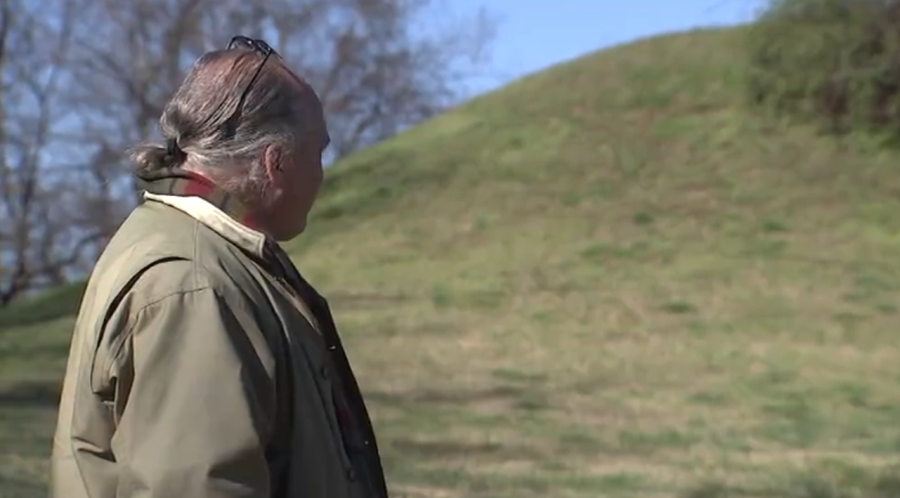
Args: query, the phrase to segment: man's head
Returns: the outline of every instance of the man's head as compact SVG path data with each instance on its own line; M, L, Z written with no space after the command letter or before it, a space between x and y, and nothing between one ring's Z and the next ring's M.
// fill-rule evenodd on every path
M163 144L144 144L131 152L139 171L179 167L201 174L238 197L252 210L259 227L278 240L291 239L305 229L307 217L323 180L322 154L329 141L321 104L312 88L283 65L280 58L265 45L242 38L243 43L229 49L207 53L198 60L164 109L160 122L163 138L175 141L180 154L171 154Z

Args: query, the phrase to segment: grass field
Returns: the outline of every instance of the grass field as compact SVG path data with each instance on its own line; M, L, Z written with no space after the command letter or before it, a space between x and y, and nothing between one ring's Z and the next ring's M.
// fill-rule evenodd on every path
M605 51L546 71L484 97L334 167L310 233L290 247L302 269L331 298L354 365L373 410L392 487L397 497L727 497L884 498L900 496L900 475L890 464L900 463L900 337L900 292L900 182L896 154L878 151L861 138L827 139L810 129L755 115L741 105L740 31L716 30L664 36ZM0 497L41 497L57 394L77 288L0 313Z

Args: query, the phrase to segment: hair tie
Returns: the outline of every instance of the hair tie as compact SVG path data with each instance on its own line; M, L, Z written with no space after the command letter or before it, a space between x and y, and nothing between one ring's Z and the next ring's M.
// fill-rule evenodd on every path
M169 138L166 143L167 153L171 156L175 156L179 149L176 138Z
M186 156L184 152L179 146L176 138L169 138L166 142L167 155L171 157L175 158L179 160Z

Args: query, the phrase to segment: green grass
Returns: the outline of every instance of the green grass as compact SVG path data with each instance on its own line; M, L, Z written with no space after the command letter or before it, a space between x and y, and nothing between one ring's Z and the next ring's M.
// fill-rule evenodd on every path
M373 410L392 489L400 497L724 497L900 497L900 475L892 468L900 449L900 222L898 158L854 136L839 142L818 136L815 130L756 115L742 106L740 30L715 30L664 36L601 52L524 79L332 168L310 232L290 247L302 269L331 298L354 365ZM32 319L44 306L24 304L0 315L0 497L41 497L57 385L63 367L71 318L54 312L50 321ZM26 325L5 317L20 313Z

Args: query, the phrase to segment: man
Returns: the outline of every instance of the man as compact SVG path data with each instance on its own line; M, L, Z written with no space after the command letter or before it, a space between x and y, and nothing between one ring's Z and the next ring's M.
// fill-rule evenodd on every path
M128 217L101 256L90 279L75 327L64 383L51 463L51 496L57 498L380 498L388 496L372 427L326 302L299 274L277 243L301 234L323 177L321 155L328 142L321 104L310 86L283 65L279 56L262 41L236 36L226 49L201 56L165 108L159 124L167 143L142 145L132 151L144 200Z

